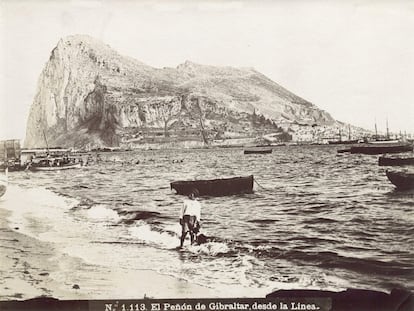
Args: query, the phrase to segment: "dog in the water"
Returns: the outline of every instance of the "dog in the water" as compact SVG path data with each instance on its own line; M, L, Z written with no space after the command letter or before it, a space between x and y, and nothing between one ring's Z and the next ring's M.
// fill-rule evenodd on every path
M199 245L204 244L208 242L208 239L206 235L205 237L205 235L201 233L197 235L196 238L196 243Z

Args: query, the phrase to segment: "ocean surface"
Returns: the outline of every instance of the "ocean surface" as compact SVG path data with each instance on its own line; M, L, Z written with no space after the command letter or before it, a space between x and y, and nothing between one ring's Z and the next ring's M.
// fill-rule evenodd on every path
M241 297L262 297L276 289L316 289L339 290L350 288L371 289L388 291L395 287L403 287L414 291L414 192L397 192L385 175L385 168L377 166L378 156L336 153L342 146L282 146L274 148L272 154L243 155L243 149L155 150L100 154L101 160L79 169L56 172L11 172L8 199L0 202L0 208L8 203L8 209L13 210L12 221L20 227L20 232L40 240L52 242L60 252L94 266L127 271L133 269L151 270L180 279ZM185 251L178 251L180 228L178 221L179 213L184 197L176 194L170 188L170 182L178 180L204 179L251 175L255 177L254 194L220 197L202 197L202 232L213 241L200 246L190 246L187 239Z

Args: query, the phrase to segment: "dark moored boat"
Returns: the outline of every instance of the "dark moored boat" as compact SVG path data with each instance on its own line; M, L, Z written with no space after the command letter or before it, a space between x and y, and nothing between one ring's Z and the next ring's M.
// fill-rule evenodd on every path
M352 140L340 141L342 140L336 141L328 141L328 144L340 145L353 144L358 144L359 142L359 141L357 138L356 140Z
M392 157L380 156L378 162L379 166L399 166L410 165L414 165L414 157Z
M238 177L219 179L205 180L183 181L175 181L170 184L171 189L175 189L178 194L184 195L188 195L192 190L197 189L200 196L222 196L245 193L253 193L253 175L243 177Z
M386 174L388 178L397 188L397 189L404 190L414 189L414 173L410 172L400 171L388 171L387 169Z
M337 150L337 153L346 153L350 152L350 149L341 149Z
M353 146L350 148L350 152L354 154L356 153L365 154L369 154L373 155L376 154L395 153L408 152L413 151L413 147L411 144L403 143L377 143L373 144L365 144L361 146Z
M272 153L272 148L252 148L250 149L246 149L244 150L244 154L267 154Z

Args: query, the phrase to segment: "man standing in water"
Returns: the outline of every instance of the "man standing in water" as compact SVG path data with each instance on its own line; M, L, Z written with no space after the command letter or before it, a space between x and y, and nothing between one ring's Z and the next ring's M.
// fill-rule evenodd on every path
M180 223L182 227L182 231L180 244L180 248L182 248L184 243L185 238L188 231L190 234L191 244L194 244L195 236L198 231L200 226L201 214L201 206L200 202L195 199L199 193L197 189L193 189L188 196L188 199L184 200L180 215Z

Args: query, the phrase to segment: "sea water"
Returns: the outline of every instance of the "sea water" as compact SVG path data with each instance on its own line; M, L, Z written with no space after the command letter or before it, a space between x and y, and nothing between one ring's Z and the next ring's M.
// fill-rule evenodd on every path
M9 221L23 233L40 240L50 242L63 253L92 267L126 271L133 269L151 270L216 290L218 294L245 297L261 297L277 289L313 289L340 290L351 287L390 291L394 287L414 288L414 193L396 191L385 175L385 168L377 166L378 157L370 155L338 154L334 146L282 146L274 148L273 153L244 155L242 149L156 150L99 154L101 160L79 169L51 172L33 172L25 171L9 173L10 183L7 196L0 201L0 207L13 211ZM170 189L170 182L178 180L220 178L255 175L254 194L199 198L202 205L202 233L209 237L209 243L192 247L187 239L185 251L176 251L180 235L179 214L183 198Z

